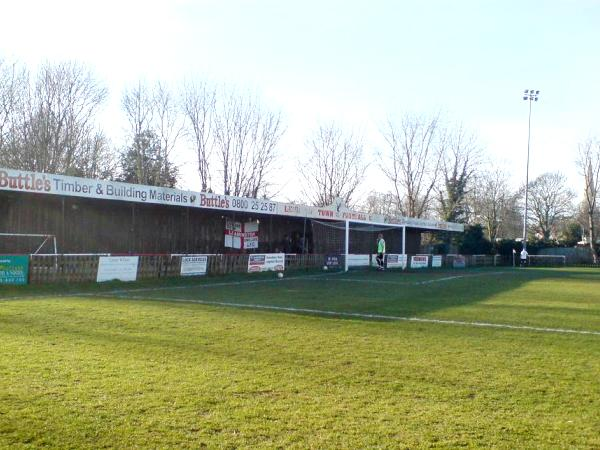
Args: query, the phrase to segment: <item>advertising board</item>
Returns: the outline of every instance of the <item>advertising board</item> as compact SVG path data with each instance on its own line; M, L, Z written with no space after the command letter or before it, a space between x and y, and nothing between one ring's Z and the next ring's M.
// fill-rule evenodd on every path
M400 268L405 269L407 264L407 255L399 254L387 254L386 257L386 267L391 269L392 268Z
M192 255L190 256L182 256L181 261L181 268L180 272L181 276L197 276L206 275L207 271L208 259L208 255Z
M248 272L250 273L254 272L275 271L283 271L285 268L285 253L271 253L269 254L250 254L248 261Z
M429 256L425 255L415 255L411 257L411 268L427 268L428 266Z
M0 284L22 285L28 283L29 263L29 257L26 255L16 255L4 256L0 255Z
M97 275L97 282L101 282L113 280L130 281L135 281L137 278L137 272L139 257L137 256L100 256Z
M466 268L466 261L465 257L461 255L458 255L454 257L453 262L453 268Z

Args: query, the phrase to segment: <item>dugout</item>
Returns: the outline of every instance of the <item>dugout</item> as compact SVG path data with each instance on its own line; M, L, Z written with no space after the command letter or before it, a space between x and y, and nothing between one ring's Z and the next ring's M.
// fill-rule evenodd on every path
M383 233L390 252L415 254L421 252L421 234L426 231L462 231L462 225L429 220L406 218L393 222L384 217L349 210L340 202L327 207L317 207L181 190L6 169L0 169L0 234L0 254L15 253L32 253L40 243L40 237L19 237L14 234L55 235L59 253L165 254L184 253L206 253L210 254L268 252L303 253L343 253L346 233L348 231L350 253L372 253L377 233ZM52 253L53 249L46 247L40 253Z

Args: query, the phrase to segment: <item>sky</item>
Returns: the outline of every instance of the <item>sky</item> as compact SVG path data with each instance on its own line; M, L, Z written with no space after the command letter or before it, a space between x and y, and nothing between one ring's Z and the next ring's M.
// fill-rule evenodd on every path
M475 134L489 165L509 171L514 188L525 182L529 104L521 99L524 88L540 90L540 100L532 105L530 161L530 179L548 171L561 171L576 193L583 187L575 165L578 143L600 135L600 57L600 0L491 1L471 0L378 0L360 1L210 0L133 1L1 0L0 57L15 59L33 68L46 61L76 60L89 66L109 89L110 97L101 117L104 130L117 141L125 121L119 108L122 91L140 81L178 84L184 79L203 79L257 92L268 107L282 112L287 129L280 146L281 158L272 180L279 186L276 200L302 200L299 161L306 152L306 141L319 124L332 122L363 137L366 159L372 161L359 195L390 189L377 168L375 154L386 149L380 134L386 119L398 119L406 114L431 115L439 113L450 126L461 124ZM179 187L199 190L192 154L177 155L183 177Z

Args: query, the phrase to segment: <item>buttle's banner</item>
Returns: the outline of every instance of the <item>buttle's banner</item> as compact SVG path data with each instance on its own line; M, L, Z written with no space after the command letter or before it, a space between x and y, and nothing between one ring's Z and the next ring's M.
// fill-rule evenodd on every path
M285 267L285 253L273 253L271 254L250 254L248 261L248 272L250 273L254 272L273 271L284 271Z
M271 214L297 217L336 220L350 220L356 222L374 222L436 230L464 231L464 225L460 224L433 220L402 217L389 218L379 214L371 214L350 210L341 199L336 199L330 206L320 207L225 195L127 183L105 180L90 179L60 175L0 168L0 190L67 196L95 199L113 200L211 209L226 212L242 212L254 214Z
M0 255L0 284L22 285L28 283L29 263L29 257L25 255L17 255L4 256Z

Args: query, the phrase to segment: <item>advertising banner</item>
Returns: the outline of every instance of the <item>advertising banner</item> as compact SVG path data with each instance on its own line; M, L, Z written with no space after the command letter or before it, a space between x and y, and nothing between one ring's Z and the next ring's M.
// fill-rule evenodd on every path
M181 261L181 270L180 272L181 276L197 276L206 275L207 271L208 259L208 255L194 255L192 256L182 256Z
M129 281L135 281L137 278L137 273L139 258L138 256L100 256L97 277L97 282L101 282L114 280Z
M417 219L405 217L390 219L378 214L371 214L350 210L341 199L337 199L330 205L322 207L276 202L264 199L257 199L202 192L197 192L164 187L142 185L106 180L91 179L55 174L33 172L4 168L0 168L0 190L15 191L29 193L68 196L94 199L115 200L142 203L179 206L256 214L274 214L287 216L336 220L367 221L380 223L384 222L401 226L405 225L428 229L463 231L464 225L425 219ZM239 247L243 248L257 248L255 247Z
M336 255L327 255L325 256L324 265L328 267L329 268L334 268L336 269L341 267L341 255L334 254Z
M272 253L270 254L250 254L248 261L248 272L250 273L254 272L273 271L283 271L285 268L285 253Z
M224 246L229 248L242 249L257 249L259 240L258 235L259 223L254 221L243 223L226 218Z
M432 258L432 268L441 268L442 266L442 256L440 255L433 255Z
M29 257L25 255L11 256L4 256L0 255L0 284L23 285L28 283L29 263Z
M453 262L453 268L465 268L466 266L466 262L465 257L461 255L458 255L454 257Z
M362 267L366 266L368 267L370 263L370 255L368 254L348 254L348 267Z
M428 266L429 256L425 255L416 255L411 257L411 268L427 268Z
M405 269L407 264L407 255L399 254L387 254L386 257L386 267L389 268L400 268Z

